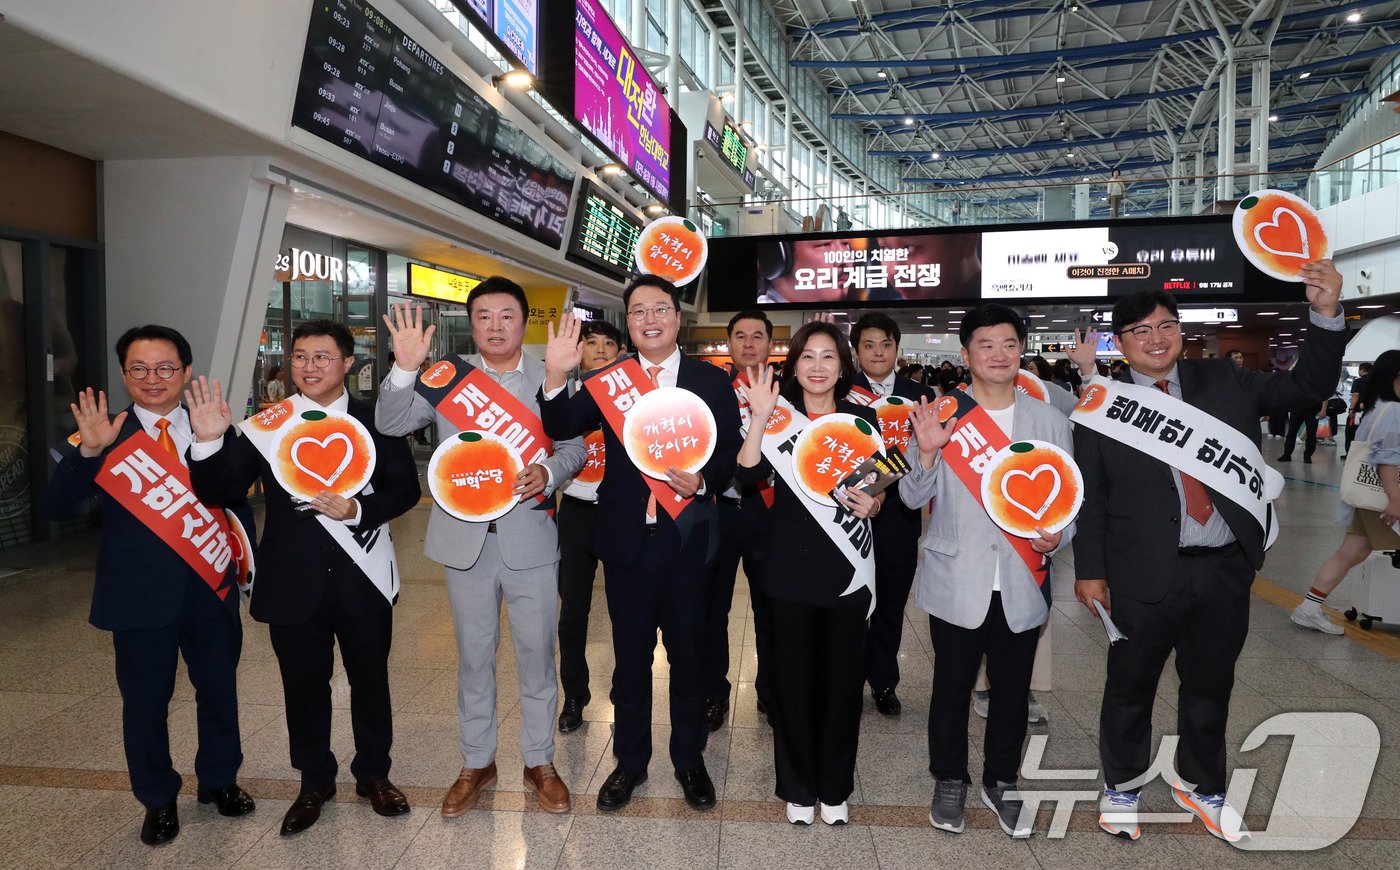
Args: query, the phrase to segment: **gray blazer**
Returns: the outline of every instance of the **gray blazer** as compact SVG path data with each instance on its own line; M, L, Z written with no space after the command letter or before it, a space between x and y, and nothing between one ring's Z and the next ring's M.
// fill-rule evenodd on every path
M1043 624L1049 612L1045 597L1022 560L957 475L947 470L941 457L931 470L924 470L911 443L912 471L898 482L899 495L911 509L933 500L928 529L920 541L921 555L915 595L916 604L924 611L963 628L977 628L985 621L991 600L994 579L993 558L1000 567L1002 605L1010 628L1019 633ZM1067 418L1052 406L1017 392L1011 439L1045 440L1073 454L1072 428ZM1074 534L1074 525L1065 528L1059 550L1068 545Z
M523 501L495 522L500 553L506 567L517 570L534 568L558 562L557 524L533 499ZM405 435L435 421L440 442L461 431L410 386L400 389L387 376L382 383L375 410L375 424L384 434ZM474 565L481 553L488 531L488 523L462 521L448 514L435 503L431 512L424 551L429 558L447 566L464 570ZM554 454L541 462L551 473L544 495L552 496L554 489L579 472L586 460L586 451L580 438L554 442ZM522 358L523 378L515 379L510 392L527 407L539 414L536 398L546 373L543 363L525 354ZM466 358L471 365L484 369L484 363L478 353Z

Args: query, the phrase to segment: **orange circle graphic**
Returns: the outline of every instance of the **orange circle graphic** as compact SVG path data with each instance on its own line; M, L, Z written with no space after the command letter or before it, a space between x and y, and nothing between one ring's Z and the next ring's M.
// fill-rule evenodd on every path
M373 472L375 460L373 443L364 425L350 417L332 414L313 419L297 419L281 427L272 459L276 479L295 498L309 502L325 489L347 498L363 489Z
M774 436L780 435L790 427L794 420L793 412L789 409L780 404L774 407L765 426L765 435Z
M1015 381L1015 386L1017 390L1041 401L1048 401L1048 395L1043 381L1032 373L1023 369L1018 372Z
M224 511L230 532L229 542L237 572L236 580L239 586L245 589L251 583L255 572L254 557L251 539L242 523L232 511Z
M420 377L421 381L428 387L441 388L449 385L456 373L456 367L448 360L441 360L424 371Z
M1077 514L1083 498L1083 482L1078 468L1068 453L1048 442L1024 441L1015 443L996 453L982 475L982 496L984 507L996 524L1009 533L1024 538L1037 538L1037 527L1052 533L1067 527Z
M958 406L956 398L949 396L944 396L939 399L935 406L937 413L939 423L945 423L950 419L955 416Z
M911 401L898 397L883 397L874 404L885 448L898 447L901 452L907 451L912 433L912 424L910 420L914 406Z
M675 468L692 473L700 471L713 453L716 441L716 424L711 410L696 394L682 388L668 387L651 390L642 396L626 414L623 429L623 443L628 455L641 472L653 478L666 480L668 469Z
M707 261L707 240L696 224L685 218L677 216L667 216L655 220L644 229L637 242L636 265L642 273L660 276L678 285L684 285L696 279L701 273Z
M1076 410L1091 412L1102 406L1107 396L1107 390L1103 385L1091 384L1085 389L1076 406Z
M490 433L466 432L445 440L432 457L428 475L430 490L435 500L448 514L467 522L485 522L499 518L513 508L520 498L512 489L523 465L516 452L504 441Z
M256 430L264 432L271 432L277 429L293 416L294 411L292 398L288 398L277 404L263 410L249 418L250 425Z
M1241 200L1234 213L1233 225L1236 242L1249 261L1264 273L1283 280L1297 282L1302 280L1298 269L1305 263L1330 256L1330 243L1318 212L1307 201L1281 190L1265 189L1253 193Z
M806 495L821 504L835 506L830 493L838 484L883 447L883 440L869 423L853 415L837 413L825 416L805 429L798 438L794 447L792 462L797 482Z
M604 475L606 457L605 452L604 436L601 430L597 430L586 436L584 443L586 454L585 464L575 478L577 482L584 484L595 484L600 483Z

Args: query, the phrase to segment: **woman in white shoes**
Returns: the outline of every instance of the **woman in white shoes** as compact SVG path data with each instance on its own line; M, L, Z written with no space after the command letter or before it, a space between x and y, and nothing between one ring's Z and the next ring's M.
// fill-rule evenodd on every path
M787 818L792 824L811 825L818 814L828 826L849 822L847 801L852 791L862 705L867 620L874 591L863 586L846 595L856 570L813 513L829 516L832 508L806 505L807 496L793 492L780 473L776 478L772 533L765 564L779 568L764 571L761 590L771 600L775 682L769 716L773 726L777 797L787 802ZM762 452L763 427L781 396L814 422L828 414L855 415L879 431L873 410L844 401L855 372L848 339L831 324L813 322L802 326L792 338L781 383L768 371L749 373L748 401L753 423L738 456L737 478L742 485L766 480L773 470ZM884 493L873 497L854 487L841 496L844 507L862 522L879 511Z
M1382 512L1356 508L1339 501L1338 522L1349 526L1340 547L1320 568L1313 585L1291 616L1291 621L1300 626L1335 635L1344 634L1343 628L1329 619L1321 609L1330 593L1340 584L1350 570L1364 561L1375 551L1400 549L1400 536L1394 528L1400 521L1400 435L1400 350L1389 350L1378 356L1360 401L1370 409L1358 428L1355 440L1370 445L1369 464L1374 466L1389 499L1389 506Z

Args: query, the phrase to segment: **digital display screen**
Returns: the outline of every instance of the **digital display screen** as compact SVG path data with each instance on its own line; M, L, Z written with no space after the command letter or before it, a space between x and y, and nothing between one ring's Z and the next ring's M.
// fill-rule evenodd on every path
M575 176L408 36L397 30L380 12L361 0L322 0L313 9L292 119L294 125L495 221L556 249L561 246Z
M753 269L757 302L771 305L805 305L830 303L971 302L995 300L1016 303L1056 300L1107 299L1143 289L1167 290L1181 298L1231 298L1245 295L1246 262L1234 242L1229 219L1195 218L1048 227L1028 230L987 228L973 231L892 230L889 235L859 234L747 239L720 238L712 241L710 272L743 279Z
M565 255L614 277L625 278L634 272L636 245L644 226L642 221L601 195L590 182L585 181L582 188L573 229Z
M670 108L656 83L597 0L575 0L574 116L588 132L603 144L634 177L663 201L670 199L671 133Z
M477 24L488 33L493 33L499 41L527 69L533 74L539 74L539 10L537 0L453 0L453 5L476 20Z
M755 180L755 174L746 168L749 150L738 130L726 122L723 130L718 130L711 124L707 122L705 128L706 141L720 154L727 166L742 178L746 186L752 190Z

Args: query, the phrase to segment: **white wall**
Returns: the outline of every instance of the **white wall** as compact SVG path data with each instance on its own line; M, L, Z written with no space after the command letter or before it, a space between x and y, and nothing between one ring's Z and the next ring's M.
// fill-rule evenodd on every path
M1359 299L1369 296L1400 292L1400 183L1390 185L1320 211L1332 245L1337 266L1344 276L1343 299ZM1369 292L1364 293L1358 288L1359 284L1369 284ZM1371 272L1369 279L1361 275L1362 269Z

